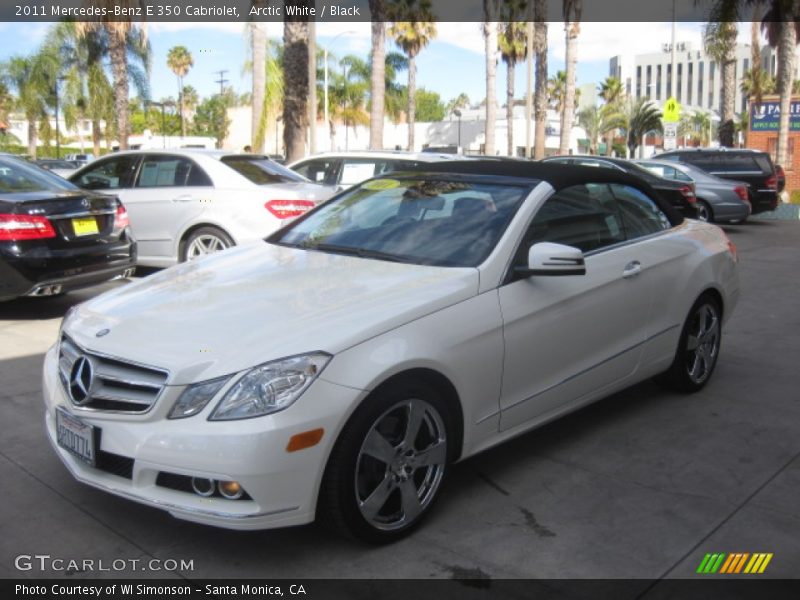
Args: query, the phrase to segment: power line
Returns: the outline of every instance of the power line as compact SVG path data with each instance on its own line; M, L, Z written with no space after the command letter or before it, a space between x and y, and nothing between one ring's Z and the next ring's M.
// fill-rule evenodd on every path
M220 85L220 96L224 95L224 85L230 81L223 76L229 71L227 70L221 70L213 72L218 75L219 79L214 81Z

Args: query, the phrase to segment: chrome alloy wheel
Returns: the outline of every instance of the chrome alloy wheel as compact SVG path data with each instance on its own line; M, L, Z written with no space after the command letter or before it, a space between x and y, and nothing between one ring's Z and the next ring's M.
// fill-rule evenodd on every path
M687 373L691 381L696 384L702 384L710 376L717 358L720 345L720 318L718 310L713 304L706 302L699 306L693 317L686 343L686 363Z
M703 201L698 201L695 207L697 219L704 222L712 222L712 217L710 207Z
M408 525L417 519L434 498L441 482L447 458L446 432L442 417L434 406L420 399L409 399L397 403L378 417L369 429L362 444L356 461L355 484L356 501L362 516L371 526L384 531L396 530Z
M190 261L202 256L223 250L229 247L229 243L213 234L203 234L193 238L186 251L186 259Z

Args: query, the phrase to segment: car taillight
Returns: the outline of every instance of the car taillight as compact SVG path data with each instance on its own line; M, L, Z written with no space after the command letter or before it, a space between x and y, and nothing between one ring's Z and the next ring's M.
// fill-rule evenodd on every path
M33 215L0 214L0 241L18 241L53 238L56 237L56 233L51 223L46 217Z
M130 222L126 208L122 204L118 204L115 216L114 225L114 230L121 230L129 226Z
M696 203L696 198L695 194L693 190L689 185L685 185L680 188L680 192L689 203L694 204Z
M315 206L314 202L310 200L298 200L271 200L265 203L265 208L274 216L280 219L286 219L298 217L306 212Z
M768 188L777 190L778 185L778 181L777 176L773 175L771 175L766 181L766 185Z
M744 186L735 186L734 191L737 195L739 197L744 201L745 201L749 202L748 191L746 187Z

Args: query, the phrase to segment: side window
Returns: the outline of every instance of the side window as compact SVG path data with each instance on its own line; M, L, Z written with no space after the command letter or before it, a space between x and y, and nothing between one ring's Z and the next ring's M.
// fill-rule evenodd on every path
M139 157L135 155L125 155L98 161L72 182L87 189L119 189L132 187L134 174Z
M627 239L633 239L662 231L671 228L669 220L654 201L637 189L619 184L611 184L611 188L616 199Z
M606 184L588 184L569 187L560 191L546 201L536 214L526 235L523 249L522 262L526 260L528 248L535 243L544 242L552 242L577 247L585 253L625 241L625 232L613 196Z
M330 181L333 176L335 164L334 160L314 159L296 166L293 170L311 181L322 184Z
M343 161L339 185L346 186L350 186L355 185L382 172L383 161L379 162L372 160L350 160L346 159Z
M694 153L686 153L682 155L682 161L692 164L703 170L710 172L724 170L719 160L719 157L710 153L696 152Z
M191 160L179 156L159 155L146 155L141 166L136 186L139 188L164 187L211 186L211 182L207 175Z

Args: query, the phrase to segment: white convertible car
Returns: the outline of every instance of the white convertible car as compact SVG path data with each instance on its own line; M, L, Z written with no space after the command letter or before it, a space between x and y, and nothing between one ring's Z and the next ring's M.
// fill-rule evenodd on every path
M736 249L717 226L684 219L643 183L622 173L589 168L527 163L460 161L434 164L362 183L287 225L266 240L179 265L81 304L65 317L58 342L47 353L44 369L47 435L59 457L78 480L108 492L167 511L180 518L228 528L253 529L303 524L318 519L369 541L390 541L409 532L430 510L451 464L654 375L679 390L695 392L709 382L719 355L722 326L735 307L739 293Z

